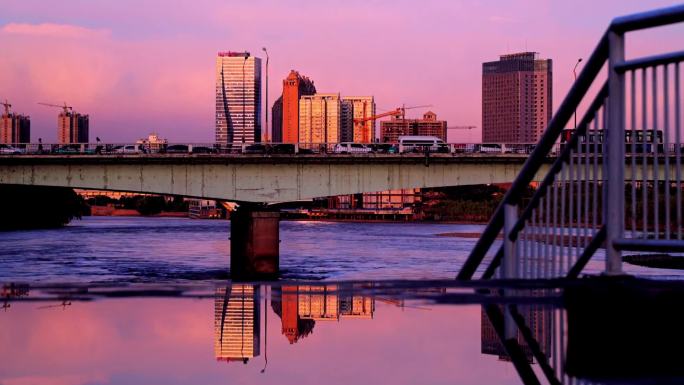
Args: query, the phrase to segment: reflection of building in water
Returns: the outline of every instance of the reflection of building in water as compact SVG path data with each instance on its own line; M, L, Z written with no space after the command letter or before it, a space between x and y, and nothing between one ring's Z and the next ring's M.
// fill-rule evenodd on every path
M315 286L303 285L301 286L283 286L281 289L280 302L275 297L272 301L272 306L275 313L281 317L282 331L291 344L308 335L312 332L316 321L329 320L339 320L343 318L353 318L372 319L374 311L374 298L352 294L353 286L341 290L338 285Z
M551 346L550 322L551 310L543 308L539 306L519 306L518 309L525 319L525 323L542 350L548 356L550 352ZM511 360L486 313L483 305L481 312L481 354L495 355L504 360ZM533 356L531 350L525 341L520 331L518 330L517 340L530 364ZM503 305L500 308L503 313Z
M328 320L339 320L339 305L337 289L337 285L317 286L307 286L298 286L298 315L304 319L312 319L317 321Z
M374 310L374 302L373 298L360 296L348 295L343 294L340 299L340 316L343 318L355 318L372 319Z
M258 356L260 352L260 337L259 308L255 294L256 288L252 285L235 284L227 287L217 289L215 300L215 353L217 360L226 361L242 361L246 363L248 359Z

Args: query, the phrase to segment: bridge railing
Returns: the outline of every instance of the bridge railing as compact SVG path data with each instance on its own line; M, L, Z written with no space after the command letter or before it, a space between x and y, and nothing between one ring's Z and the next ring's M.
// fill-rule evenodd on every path
M472 279L477 271L484 280L492 277L529 279L578 276L599 248L605 247L605 273L622 274L622 251L684 251L682 236L682 192L681 159L682 145L680 64L684 59L684 51L625 60L625 33L684 21L684 5L614 19L603 36L516 179L504 197L458 275L457 279ZM556 143L560 144L557 157L548 173L529 197L526 192L545 159L552 154ZM564 128L583 101L590 102L576 128L569 133ZM608 75L604 83L599 72L607 65ZM589 91L594 84L600 89L592 95ZM504 240L499 244L496 240L501 233Z
M0 144L0 155L10 155L14 156L27 155L139 155L143 156L154 155L191 154L216 155L269 155L292 154L302 155L355 154L424 154L428 152L434 154L531 154L535 147L536 143L446 143L428 146L401 146L395 143L270 143L166 143L162 144L148 143L78 143L69 144L31 143ZM552 156L558 152L559 146L553 146Z

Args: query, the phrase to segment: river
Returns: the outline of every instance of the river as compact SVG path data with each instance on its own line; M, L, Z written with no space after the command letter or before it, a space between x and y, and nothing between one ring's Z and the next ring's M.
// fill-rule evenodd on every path
M477 239L446 237L437 234L452 232L481 232L481 225L403 223L281 222L281 281L270 283L231 283L229 270L229 221L164 218L87 217L61 229L0 233L0 283L3 289L0 328L0 385L48 384L270 384L350 384L394 383L399 384L518 384L525 378L507 353L489 316L496 320L496 299L473 289L435 280L452 280ZM568 338L577 336L576 315L571 316L555 290L526 292L519 309L558 380L589 373L587 363L567 348ZM624 265L627 272L642 278L659 278L677 282L683 277L677 272ZM540 379L547 375L527 341L520 337L522 364ZM604 265L600 254L585 270L597 275ZM566 373L566 362L576 372Z

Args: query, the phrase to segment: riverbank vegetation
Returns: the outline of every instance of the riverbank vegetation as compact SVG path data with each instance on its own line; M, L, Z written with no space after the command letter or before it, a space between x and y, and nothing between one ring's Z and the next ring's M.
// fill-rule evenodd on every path
M58 228L67 225L72 219L80 219L87 209L83 199L70 188L57 187L0 185L0 231L34 229Z

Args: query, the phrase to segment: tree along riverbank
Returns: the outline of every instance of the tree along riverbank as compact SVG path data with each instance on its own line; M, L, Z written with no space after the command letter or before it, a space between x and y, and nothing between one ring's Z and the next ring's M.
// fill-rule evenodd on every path
M83 199L70 188L33 186L0 185L0 231L56 228L64 226L74 219L78 219L88 211Z

